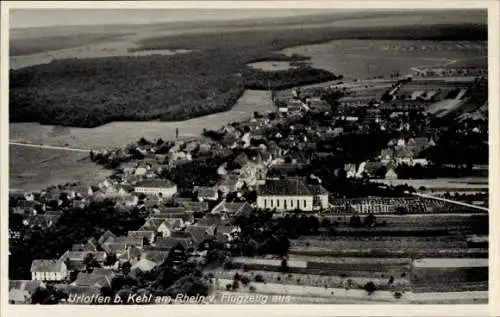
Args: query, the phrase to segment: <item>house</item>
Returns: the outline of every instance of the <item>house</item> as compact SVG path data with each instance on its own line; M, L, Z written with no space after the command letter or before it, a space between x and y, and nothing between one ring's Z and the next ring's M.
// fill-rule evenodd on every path
M198 200L201 201L214 201L218 199L218 193L216 188L199 186L201 187L195 187L195 191L197 194Z
M235 177L229 176L231 177L226 177L222 180L217 183L214 187L216 190L222 192L225 196L229 193L235 192L242 188L243 186L243 182L241 181L236 177Z
M422 167L426 167L429 163L427 159L423 158L414 158L411 165L413 166L417 165L421 165Z
M137 167L135 170L134 175L137 176L143 176L147 174L148 170L146 167Z
M35 201L29 200L19 200L16 205L17 206L13 207L13 211L15 214L26 215L36 215L37 213L36 207L40 204L39 203Z
M344 170L346 173L346 177L348 178L352 178L356 177L356 164L349 163L344 165Z
M220 142L226 148L235 148L238 141L238 136L232 133L226 133L222 138Z
M394 156L394 149L392 148L386 148L381 150L381 153L379 157L381 162L384 164L387 164L393 160Z
M138 193L151 194L160 196L164 198L170 198L177 193L177 185L172 182L168 180L154 179L148 179L140 182L134 187L134 191Z
M134 207L138 205L139 201L139 197L136 195L128 195L124 197L118 197L117 204L122 205L126 207Z
M222 241L232 241L234 237L234 236L238 235L241 231L241 228L237 226L231 225L219 225L218 227L217 225L215 236L217 240Z
M156 230L157 232L161 234L162 237L167 237L172 235L172 232L176 231L183 227L183 223L182 219L178 218L172 218L170 219L166 219L160 224Z
M298 209L306 211L313 211L313 204L314 196L300 178L290 178L288 179L267 180L265 184L257 188L257 208L263 209L292 210Z
M412 165L413 154L409 149L405 147L401 147L401 148L396 149L394 156L397 164L401 164Z
M375 178L378 177L382 170L383 170L384 166L381 162L362 162L359 167L357 175L357 177L361 177L364 173L365 174L369 177Z
M127 162L125 163L121 163L120 165L120 169L123 173L128 174L132 174L134 173L137 166L137 163L133 162Z
M220 214L207 214L201 219L197 220L196 224L202 226L204 226L219 225L223 223L224 218L225 217Z
M43 230L45 230L49 228L54 225L61 216L61 215L48 214L44 214L42 215L37 215L31 218L28 222L31 228L32 227L38 227L42 229Z
M98 272L86 273L79 273L75 281L70 284L74 286L87 287L91 287L99 289L103 287L111 287L111 282L115 274L109 270L105 273Z
M97 241L99 245L101 245L108 242L112 242L116 237L111 231L107 230L107 231L103 233Z
M141 259L131 266L131 271L134 272L140 271L143 272L148 272L152 270L159 265L155 262L147 259L145 258L143 258Z
M420 152L426 148L427 142L427 138L425 137L417 137L413 138L409 138L407 142L406 147L412 152L416 154L420 153Z
M164 220L165 222L165 218L161 217L157 217L151 216L153 217L149 217L141 227L139 230L144 231L154 231L156 232L158 228L162 223Z
M195 243L199 244L200 243L207 239L215 237L214 236L216 227L214 226L191 225L186 228L186 232L190 234Z
M242 152L237 155L232 162L232 165L235 166L242 167L249 163L250 161L250 160L246 153Z
M230 202L222 201L212 209L211 213L214 214L222 214L229 215L233 216L238 215L250 213L253 209L250 204L246 203L242 203Z
M162 198L158 196L154 195L156 196L148 196L143 202L144 206L149 209L152 208L157 208L162 205Z
M107 256L105 252L100 251L96 252L82 251L66 251L59 259L60 261L64 261L75 262L84 263L86 257L90 254L92 254L94 259L102 265L105 261Z
M204 212L208 210L209 209L209 205L208 202L190 201L183 201L179 203L181 205L188 210L192 210L194 212Z
M305 105L302 102L302 101L294 99L290 99L292 100L288 100L287 105L287 111L290 112L297 112L304 108Z
M84 244L73 244L71 251L82 251L95 252L97 251L97 247L96 242L90 239Z
M154 242L155 238L155 231L153 230L139 230L135 231L128 231L128 232L127 236L131 238L138 239L140 238L141 239L148 241L150 244Z
M142 251L139 247L129 245L128 247L127 245L125 252L121 253L118 257L118 259L120 263L127 262L127 261L133 264L140 260L140 259L142 255Z
M182 212L178 211L176 212L172 212L161 210L159 210L159 211L151 215L151 216L155 218L170 219L182 219L184 223L185 222L192 222L194 217L192 211L186 211Z
M390 166L389 166L385 175L385 179L397 179L398 177L397 173L396 172L394 167Z
M151 250L149 251L144 251L141 258L149 260L157 264L158 265L160 265L167 259L168 255L168 251L155 251Z
M143 247L144 241L142 237L137 237L123 236L119 236L112 242L115 243L123 243L127 245L128 246L135 246L141 248Z
M68 276L68 272L66 264L62 261L53 259L49 260L43 259L37 259L33 260L30 271L32 275L32 280L49 281L60 281L64 280Z
M194 245L193 244L192 239L188 238L165 237L164 237L160 237L162 238L158 238L153 247L155 251L156 250L170 250L179 245L183 248L187 249Z

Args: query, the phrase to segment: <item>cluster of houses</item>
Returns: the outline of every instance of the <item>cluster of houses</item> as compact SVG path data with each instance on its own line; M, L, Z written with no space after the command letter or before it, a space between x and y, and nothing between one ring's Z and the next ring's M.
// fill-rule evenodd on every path
M405 139L403 138L390 140L386 148L381 150L380 155L373 161L369 161L363 162L358 165L354 164L345 164L344 169L348 178L361 178L366 176L373 179L379 178L392 179L397 179L396 167L403 165L413 167L419 165L423 167L427 167L429 163L426 158L419 157L419 153L428 148L435 146L436 144L433 138L419 137L411 138Z
M247 203L238 203L222 201L210 210L207 201L196 201L180 198L176 200L178 207L167 207L157 195L148 195L145 204L155 206L150 208L150 214L141 227L133 231L128 231L126 235L116 235L109 231L104 232L98 239L90 238L84 243L74 245L57 259L34 259L31 265L31 280L10 280L9 300L13 303L27 303L36 288L48 282L54 283L56 288L72 294L85 295L99 294L102 287L111 287L112 280L123 268L125 263L129 264L131 276L152 271L164 262L171 251L181 248L190 255L190 260L197 261L203 261L203 253L197 252L197 248L204 240L213 239L222 242L229 243L241 230L229 222L232 216L249 214L254 208ZM195 219L194 212L205 212L205 217Z

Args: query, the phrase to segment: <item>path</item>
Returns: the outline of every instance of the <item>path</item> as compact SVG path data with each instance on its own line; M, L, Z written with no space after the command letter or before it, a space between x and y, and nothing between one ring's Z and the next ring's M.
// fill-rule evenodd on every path
M82 152L89 153L91 149L83 149L67 147L54 146L48 145L30 144L14 142L9 142L9 145L13 145L20 146L36 148L44 149L61 150L77 152Z
M420 197L425 198L443 201L446 202L462 206L473 208L479 210L488 212L489 210L488 208L471 204L466 203L448 199L443 198L430 195L423 194L419 193L413 193L412 195Z
M412 71L420 73L423 72L424 69L429 68L433 68L444 67L453 64L457 62L457 60L447 59L447 62L443 63L445 64L431 65L425 65L415 66L411 68ZM441 61L443 60L441 59L436 59Z

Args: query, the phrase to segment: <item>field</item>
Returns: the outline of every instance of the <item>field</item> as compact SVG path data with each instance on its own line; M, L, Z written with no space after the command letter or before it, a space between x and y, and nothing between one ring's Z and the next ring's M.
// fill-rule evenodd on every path
M9 150L9 187L13 190L39 190L48 186L71 182L80 181L85 184L95 184L106 177L110 173L91 162L86 153L30 148L20 146L10 145Z
M382 76L386 77L392 74L411 74L414 67L451 67L455 62L459 62L464 68L469 60L476 67L487 68L485 57L487 53L487 47L485 42L447 42L379 40L338 40L327 43L288 48L282 51L286 54L298 54L311 57L311 63L313 67L327 70L337 74L343 74L345 79L364 79ZM478 55L485 56L478 59Z
M222 290L227 281L231 281L235 273L248 277L257 294L288 294L298 297L297 302L311 303L311 297L324 298L325 303L337 303L347 299L354 300L371 300L375 302L393 301L408 303L487 303L488 277L488 267L484 266L488 258L488 247L477 248L467 243L467 232L477 234L487 227L488 217L486 213L481 215L460 214L394 215L376 215L376 223L387 222L387 227L379 229L389 231L384 235L377 234L365 236L356 233L359 229L346 227L344 223L345 215L332 216L330 220L340 222L333 236L305 236L292 240L287 263L288 269L284 274L279 257L251 258L238 257L234 259L232 270L213 269L209 271L220 281ZM418 229L429 230L444 229L439 235L423 234L415 237L410 233ZM371 296L363 288L369 280L375 284L376 290ZM241 285L236 293L248 291L248 286ZM401 234L390 233L390 229L401 230ZM254 281L258 275L263 278L263 282ZM380 228L369 228L364 231L376 231ZM394 296L395 292L401 292L401 298ZM428 265L417 264L421 263L432 263ZM393 276L393 283L388 283Z

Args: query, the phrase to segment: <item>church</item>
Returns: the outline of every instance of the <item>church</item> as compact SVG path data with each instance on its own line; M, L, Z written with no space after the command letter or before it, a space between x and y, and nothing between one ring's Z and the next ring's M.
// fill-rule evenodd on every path
M299 178L291 178L287 179L276 179L266 180L265 184L258 187L257 192L257 208L262 209L269 209L278 211L295 210L311 211L324 209L328 209L328 193L320 184L312 185L305 184L303 180Z

